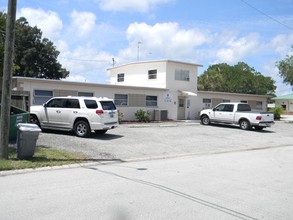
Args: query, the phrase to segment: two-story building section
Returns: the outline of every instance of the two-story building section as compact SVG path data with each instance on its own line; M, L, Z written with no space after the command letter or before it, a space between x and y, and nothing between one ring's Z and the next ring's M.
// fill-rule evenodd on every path
M110 83L113 85L140 86L145 87L167 89L167 91L157 97L158 107L162 110L168 111L168 117L172 119L190 119L195 117L196 113L196 100L195 96L197 96L197 78L198 68L202 65L168 60L164 60L160 61L151 61L132 63L107 69L110 73L111 77Z

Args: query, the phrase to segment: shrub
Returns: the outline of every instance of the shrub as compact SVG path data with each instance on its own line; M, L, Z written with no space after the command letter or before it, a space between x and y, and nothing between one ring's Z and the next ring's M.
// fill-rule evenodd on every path
M273 108L268 112L272 112L274 115L274 119L280 119L281 118L281 114L285 112L284 108L280 106L277 106Z
M141 109L139 111L138 109L135 113L135 116L138 120L140 122L150 122L150 117L151 115L149 111L145 111Z

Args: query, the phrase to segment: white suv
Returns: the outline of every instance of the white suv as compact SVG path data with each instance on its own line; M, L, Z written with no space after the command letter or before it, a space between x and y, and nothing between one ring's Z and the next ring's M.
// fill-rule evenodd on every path
M73 130L77 136L82 137L88 137L93 129L97 134L104 134L107 130L112 129L118 126L118 113L113 100L107 98L85 97L75 97L69 96L67 97L56 97L52 98L41 106L30 106L30 122L37 124L43 129L66 130L68 131Z

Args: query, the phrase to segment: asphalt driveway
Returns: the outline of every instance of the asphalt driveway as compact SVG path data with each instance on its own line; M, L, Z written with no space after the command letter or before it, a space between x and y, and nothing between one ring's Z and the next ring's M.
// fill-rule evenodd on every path
M37 146L51 147L73 151L83 152L89 155L94 159L99 161L118 160L126 161L174 157L185 155L218 153L227 152L249 150L264 148L276 148L289 146L293 146L293 123L277 122L271 128L267 128L262 131L248 131L242 130L237 127L220 125L203 126L197 121L190 121L186 122L172 122L158 123L136 124L121 124L118 128L109 131L103 135L97 135L93 133L89 138L79 138L68 132L47 131L40 133Z

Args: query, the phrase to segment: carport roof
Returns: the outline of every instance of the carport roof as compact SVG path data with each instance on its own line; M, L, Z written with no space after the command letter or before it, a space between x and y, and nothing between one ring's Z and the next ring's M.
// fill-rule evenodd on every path
M286 95L273 98L271 99L276 100L289 100L293 99L293 93L291 94Z

